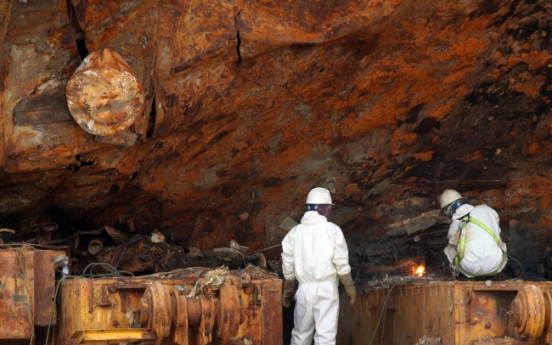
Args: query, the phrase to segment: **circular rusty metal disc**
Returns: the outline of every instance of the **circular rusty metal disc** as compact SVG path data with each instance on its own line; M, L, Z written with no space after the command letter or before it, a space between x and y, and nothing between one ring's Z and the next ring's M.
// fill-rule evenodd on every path
M513 312L514 324L517 331L521 334L533 339L541 336L545 327L545 319L546 315L545 308L545 298L541 290L537 287L533 285L524 285L518 292L517 296L512 302L511 308Z
M175 301L176 323L174 332L173 339L174 344L181 345L187 345L189 339L188 326L188 316L187 297L182 295L175 295Z
M201 323L202 315L201 303L199 297L187 297L187 304L188 320L188 324L192 326L197 326Z
M552 291L548 290L544 290L543 293L544 300L545 314L545 329L548 330L552 329Z
M210 297L202 296L198 296L201 304L201 322L198 328L196 345L206 345L212 342L213 331L215 320L215 312L214 299Z
M146 289L144 295L150 299L149 304L151 312L150 317L150 322L152 330L156 333L156 339L155 344L158 345L162 344L163 339L169 336L171 328L171 323L172 315L171 311L172 307L170 299L170 294L166 286L156 281Z
M227 344L233 336L234 337L238 332L241 320L241 305L239 292L235 286L228 283L225 283L220 286L219 291L220 308L219 309L218 322L216 334L217 338L220 338L222 344Z
M134 123L137 117L142 114L144 107L144 92L142 86L122 56L110 49L106 48L90 54L81 64L70 79L66 88L66 98L69 111L77 123L86 131L94 135L105 136L113 135L126 129Z
M152 309L151 302L152 304L151 291L147 288L140 300L139 310L140 308L140 325L145 328L151 328L152 319L151 318Z

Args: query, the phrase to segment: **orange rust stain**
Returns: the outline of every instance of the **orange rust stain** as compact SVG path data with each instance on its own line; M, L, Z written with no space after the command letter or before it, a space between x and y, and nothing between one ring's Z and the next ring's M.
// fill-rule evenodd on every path
M416 133L406 133L398 130L393 133L392 141L391 139L392 147L392 155L396 155L402 152L405 147L404 143L408 146L415 142L417 135Z
M539 199L539 205L541 210L548 210L552 209L552 196L549 192L552 187L552 184L550 183L550 179L539 178L535 180L535 185L533 191ZM541 220L542 226L551 227L552 225L552 214L546 212L542 212Z
M469 162L483 158L483 157L480 151L476 151L476 152L467 155L461 158L461 160L466 161L464 162Z
M456 101L456 99L452 100L450 100L444 104L443 104L436 108L428 111L428 113L429 117L434 118L438 120L440 120L451 112L452 108ZM463 93L458 91L457 96L458 97L462 97Z
M432 160L434 152L435 151L426 151L428 152L423 152L416 154L413 155L414 158L427 162L431 160Z
M524 93L529 96L534 97L538 97L540 92L540 88L543 86L546 81L544 77L539 75L530 78L532 79L525 82L519 83L514 83L512 86L516 91Z
M380 179L388 173L393 169L393 164L386 163L384 162L374 173L370 178L370 180L378 181Z
M466 80L466 77L470 75L472 73L472 69L464 69L449 75L442 79L443 84L458 84Z
M535 154L539 146L537 142L534 142L530 144L527 151L528 153L528 154L532 155Z
M457 41L457 44L453 46L452 52L464 58L474 57L485 49L491 42L487 40L479 40L475 38L471 38L463 41Z
M405 172L406 172L415 167L416 166L418 165L416 164L414 165L412 165L405 167Z
M510 69L515 65L521 63L525 63L529 65L529 70L534 70L539 67L545 64L550 58L550 54L546 52L542 51L532 51L528 53L523 53L518 55L507 58L501 58L497 61L497 65L502 67L499 70L494 72L493 76L496 78L501 75L506 71Z
M362 192L362 191L358 186L357 184L350 184L346 186L344 190L346 192Z
M418 177L414 176L409 177L406 181L408 183L415 183L418 179Z

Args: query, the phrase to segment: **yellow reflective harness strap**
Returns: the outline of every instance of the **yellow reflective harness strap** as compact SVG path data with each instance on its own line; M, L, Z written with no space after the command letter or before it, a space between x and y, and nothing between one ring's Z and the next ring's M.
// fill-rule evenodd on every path
M466 243L465 236L460 235L460 239L459 244L459 249L458 253L456 257L456 267L460 267L459 264L463 257L465 249L465 241ZM461 220L461 225L458 230L458 231L462 231L466 226L469 220L468 220L464 218L462 219Z
M472 217L468 213L468 216L461 219L462 225L459 231L464 229L469 221L477 225L487 232L490 236L491 235L503 253L503 263L508 260L506 252L502 249L501 245L501 241L491 229L483 223ZM465 236L461 236L459 246L459 250L458 254L455 259L456 267L460 269L460 262L463 257L465 249ZM502 266L502 262L497 269L492 273L488 275L496 275Z
M468 221L473 223L477 225L483 229L492 236L495 241L500 248L501 241L500 240L490 228L481 222L476 219L472 218L469 218Z

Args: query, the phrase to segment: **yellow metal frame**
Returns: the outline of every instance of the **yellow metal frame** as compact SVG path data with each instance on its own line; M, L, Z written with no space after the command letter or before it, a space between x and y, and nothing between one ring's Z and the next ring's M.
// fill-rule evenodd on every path
M510 311L512 302L524 286L533 285L548 292L552 287L552 282L495 282L473 281L437 281L431 282L422 281L414 283L397 284L392 288L377 288L357 292L357 302L352 310L347 306L345 294L340 295L340 314L337 345L365 345L373 339L373 344L398 345L412 345L424 336L428 337L441 338L442 345L467 345L483 339L519 339L527 342L517 332L513 322L513 317ZM546 341L543 336L534 340L533 345L544 345Z
M155 335L151 333L151 329L133 328L126 329L96 330L91 330L77 331L72 337L76 339L78 343L82 343L104 341L136 341L151 340L155 339Z

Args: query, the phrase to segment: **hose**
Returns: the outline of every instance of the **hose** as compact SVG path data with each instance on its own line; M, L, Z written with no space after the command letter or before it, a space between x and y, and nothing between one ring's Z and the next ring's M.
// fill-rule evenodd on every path
M118 271L112 266L108 264L104 263L92 263L87 265L83 271L83 274L79 275L71 276L63 276L57 281L51 310L49 324L48 322L46 337L44 345L48 345L49 337L52 324L53 316L56 304L58 292L60 287L63 280L68 279L96 278L105 278L122 277L124 273L124 275L129 276L133 276L132 272L124 271ZM94 274L92 273L94 268L99 266L104 269L110 273ZM89 271L91 273L86 273Z

